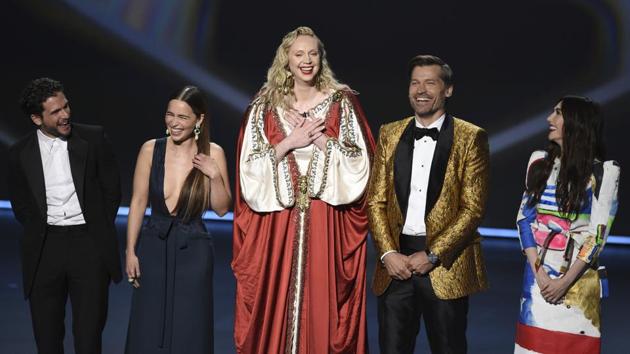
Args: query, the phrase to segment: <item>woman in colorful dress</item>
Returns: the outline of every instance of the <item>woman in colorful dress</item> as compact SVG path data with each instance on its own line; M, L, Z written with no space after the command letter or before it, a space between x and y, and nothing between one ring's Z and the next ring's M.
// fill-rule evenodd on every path
M202 92L193 86L186 86L171 97L165 115L166 137L149 140L141 147L135 169L127 232L126 269L129 281L134 286L126 348L127 354L151 354L164 353L213 354L213 286L212 282L214 254L213 241L202 222L202 214L209 208L221 216L230 208L231 199L225 154L220 146L210 142L206 102ZM146 224L142 226L148 201L153 212Z
M535 151L530 157L526 179L526 188L517 217L521 246L527 258L516 338L515 353L600 353L600 297L608 292L599 279L606 274L604 269L598 269L598 258L604 246L617 210L617 195L620 169L615 161L605 161L602 134L603 121L597 104L585 97L567 96L559 101L547 119L549 123L549 147L543 151Z
M366 308L366 243L368 223L364 205L364 193L369 177L374 141L354 91L336 80L327 62L323 44L309 27L300 27L285 36L268 71L266 82L246 112L238 142L233 254L232 266L237 282L234 337L237 353L365 353L367 349Z

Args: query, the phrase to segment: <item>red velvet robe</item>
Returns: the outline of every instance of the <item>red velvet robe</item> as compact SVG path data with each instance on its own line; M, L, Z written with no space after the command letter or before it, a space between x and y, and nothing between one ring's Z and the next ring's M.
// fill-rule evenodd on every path
M306 216L305 264L302 300L299 315L299 335L297 339L299 353L367 353L366 296L366 247L368 224L365 208L365 196L353 204L334 207L318 199L311 199ZM253 211L241 197L239 167L237 162L236 199L233 238L233 257L232 266L237 282L234 337L237 353L286 353L289 331L289 302L293 300L292 269L295 269L296 234L298 207L293 207L276 212L260 213ZM371 160L375 144L362 109L354 95L348 91L339 93L349 99L357 116ZM265 127L264 132L270 144L277 145L285 136L274 110L268 110L264 119ZM326 134L332 137L338 137L340 128L340 100L334 100L327 115ZM289 155L293 186L297 186L298 171L295 160ZM246 114L239 136L237 153L240 157L244 132L249 114Z

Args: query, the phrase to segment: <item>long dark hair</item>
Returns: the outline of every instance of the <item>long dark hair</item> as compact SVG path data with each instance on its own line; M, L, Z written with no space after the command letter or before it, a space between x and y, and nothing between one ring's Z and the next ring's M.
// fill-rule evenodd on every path
M546 149L547 154L544 159L538 161L531 166L528 174L527 191L530 197L529 203L532 206L539 202L546 186L546 182L551 172L555 158L560 157L561 164L556 187L556 198L560 211L573 216L577 216L586 198L586 190L592 174L594 161L604 159L605 151L603 139L603 120L600 113L599 105L587 97L575 96L566 96L559 100L563 119L563 130L562 147L552 141Z
M201 215L209 206L210 202L209 195L210 184L208 178L200 170L193 168L185 180L181 190L175 210L177 214L185 220L189 220L194 217ZM170 100L179 100L187 103L191 108L197 119L204 114L204 118L200 126L200 133L196 142L197 146L197 152L210 155L210 147L209 120L207 112L207 103L203 94L196 86L185 86L183 89L178 91L170 97Z

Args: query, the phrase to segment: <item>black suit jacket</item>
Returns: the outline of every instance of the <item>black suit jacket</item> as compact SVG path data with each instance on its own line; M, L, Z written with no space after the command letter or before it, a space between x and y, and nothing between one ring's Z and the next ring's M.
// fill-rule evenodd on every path
M73 124L71 134L68 140L68 149L71 171L77 195L88 229L89 235L93 240L112 279L117 283L121 278L120 257L116 232L114 223L121 197L120 186L120 179L116 162L110 144L106 138L102 127L79 124ZM11 205L15 216L25 229L21 244L24 296L29 298L41 254L43 244L47 234L47 209L44 176L37 134L33 131L9 148L9 189Z

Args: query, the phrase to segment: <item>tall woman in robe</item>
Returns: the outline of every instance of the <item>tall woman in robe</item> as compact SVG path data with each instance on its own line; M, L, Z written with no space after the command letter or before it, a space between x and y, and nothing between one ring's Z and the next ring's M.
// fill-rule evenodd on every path
M355 92L335 79L327 60L323 44L309 27L300 27L284 36L267 75L267 81L248 108L240 131L237 150L237 168L232 267L237 281L235 328L234 336L237 353L367 353L366 304L366 240L368 225L365 209L364 194L369 177L374 141Z
M550 143L546 150L535 151L530 157L526 180L526 187L518 214L517 221L522 249L527 257L521 301L521 307L516 336L515 353L585 353L594 354L600 352L600 296L608 293L604 283L599 280L606 273L599 267L599 256L603 249L617 210L617 196L620 168L615 161L604 159L604 141L602 137L602 118L597 105L588 98L576 96L567 96L558 101L548 118L549 126L548 138Z
M165 353L208 354L213 352L213 286L212 282L214 251L212 237L208 234L201 217L208 208L220 215L225 214L232 203L224 153L220 146L210 142L206 102L200 90L193 86L186 86L171 97L165 113L166 137L147 141L140 149L135 170L127 233L126 268L129 281L134 287L126 348L127 354L150 354ZM148 201L153 212L146 224L142 225Z

